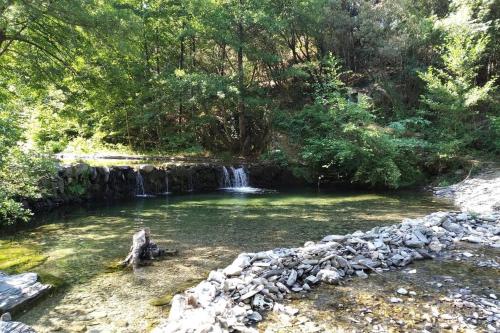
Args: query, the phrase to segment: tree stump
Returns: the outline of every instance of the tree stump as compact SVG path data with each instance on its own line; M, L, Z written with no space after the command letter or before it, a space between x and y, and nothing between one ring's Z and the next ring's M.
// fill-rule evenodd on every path
M137 232L133 236L133 242L129 253L125 260L120 263L127 268L131 266L134 270L148 261L166 255L167 253L171 254L175 254L177 250L168 250L161 248L150 239L150 228L144 228Z

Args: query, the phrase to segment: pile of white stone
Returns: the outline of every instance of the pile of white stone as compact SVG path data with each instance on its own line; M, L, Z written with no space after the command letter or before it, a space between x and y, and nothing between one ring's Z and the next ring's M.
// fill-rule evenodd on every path
M437 187L433 189L433 193L439 197L449 198L453 199L455 205L464 211L480 213L500 212L500 168L494 168L485 170L471 178L468 178L456 184L445 187Z
M271 310L293 314L296 310L280 303L290 292L306 292L319 282L335 284L350 276L366 278L370 272L377 273L405 266L416 260L430 258L459 241L464 241L483 244L487 246L500 247L500 215L476 217L464 213L438 212L419 219L405 220L401 224L374 228L366 232L359 231L346 235L331 235L324 238L319 242L307 242L303 247L289 249L281 248L263 252L240 254L232 264L222 270L212 271L207 279L185 293L174 296L169 317L153 331L157 333L176 332L256 332L250 325L263 319L261 313Z

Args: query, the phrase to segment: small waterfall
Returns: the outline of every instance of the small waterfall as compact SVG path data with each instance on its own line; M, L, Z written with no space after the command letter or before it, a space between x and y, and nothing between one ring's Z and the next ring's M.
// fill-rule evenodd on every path
M168 174L169 173L165 172L165 192L161 193L163 195L167 195L172 193L169 190L169 179Z
M252 193L259 192L262 190L257 188L253 188L249 186L248 175L244 167L235 168L233 167L227 168L223 165L222 170L223 173L222 176L221 188L227 191L235 192Z
M188 187L187 191L189 192L193 192L194 191L193 178L193 171L190 169L189 168L188 175Z
M136 172L136 187L135 191L136 193L136 197L140 197L145 198L150 197L154 197L154 195L148 194L145 192L144 179L139 169Z
M136 175L136 196L141 197L142 197L146 196L145 192L143 176L141 174L139 170L137 170Z
M237 168L236 170L233 166L231 169L233 174L233 187L239 188L244 187L248 187L248 178L246 173L243 167Z
M232 187L231 182L231 177L229 173L229 172L225 166L222 167L223 173L223 175L221 187L224 188L228 188Z
M169 188L169 181L168 174L167 172L165 176L166 188L166 193L170 193Z

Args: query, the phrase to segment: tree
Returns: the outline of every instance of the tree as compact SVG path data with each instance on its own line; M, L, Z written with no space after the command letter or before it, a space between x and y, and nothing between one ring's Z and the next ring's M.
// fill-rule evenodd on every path
M479 74L490 37L486 33L487 27L483 24L477 24L472 20L469 6L461 4L457 6L456 11L446 18L440 21L439 25L446 33L445 44L442 51L442 68L430 67L419 75L426 85L426 92L422 96L422 101L427 109L427 116L435 125L437 130L433 134L437 136L444 141L454 142L455 152L465 146L469 146L476 138L475 134L484 124L485 116L490 112L492 105L496 78L492 78L482 84L478 84Z

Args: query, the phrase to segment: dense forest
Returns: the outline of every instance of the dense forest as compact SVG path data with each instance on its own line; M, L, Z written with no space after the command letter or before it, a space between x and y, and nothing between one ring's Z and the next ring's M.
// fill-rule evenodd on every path
M185 153L224 156L242 156L257 160L270 160L293 169L307 178L328 177L370 186L396 187L421 184L433 176L465 167L471 158L497 158L500 151L500 119L498 82L500 19L500 3L496 0L190 0L0 0L0 219L26 218L27 214L16 200L21 196L40 196L44 179L54 170L50 155L66 150L85 152L103 149L163 154Z

